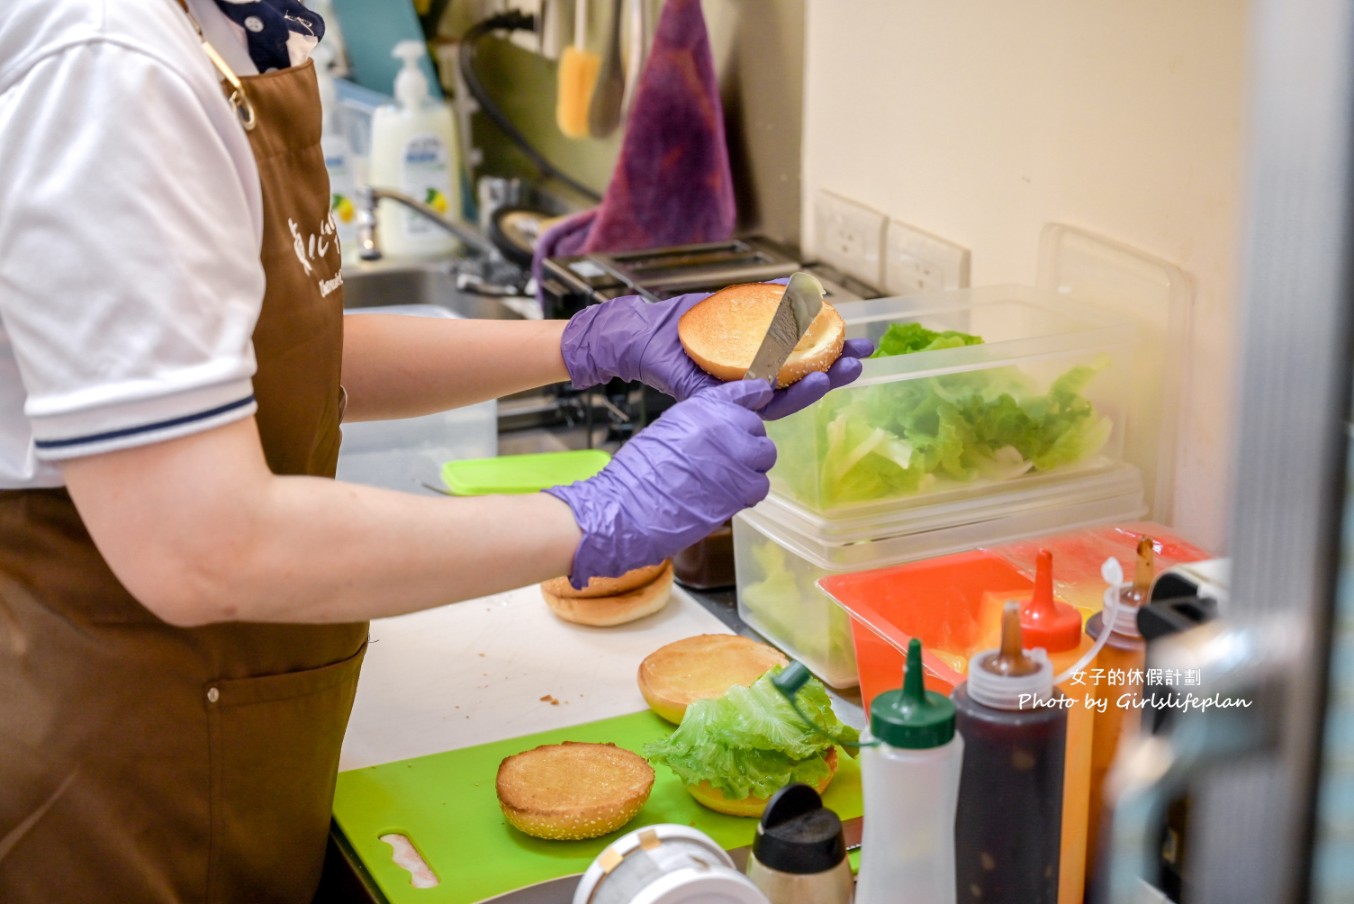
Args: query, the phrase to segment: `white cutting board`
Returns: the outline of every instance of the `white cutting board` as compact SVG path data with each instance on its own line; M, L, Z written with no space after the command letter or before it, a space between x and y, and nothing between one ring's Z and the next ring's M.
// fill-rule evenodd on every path
M730 629L675 584L669 604L662 611L626 625L604 628L579 626L559 620L547 608L536 584L499 594L371 623L369 644L340 761L340 770L361 768L640 711L646 706L635 681L638 665L650 652L671 641L701 633L731 633Z

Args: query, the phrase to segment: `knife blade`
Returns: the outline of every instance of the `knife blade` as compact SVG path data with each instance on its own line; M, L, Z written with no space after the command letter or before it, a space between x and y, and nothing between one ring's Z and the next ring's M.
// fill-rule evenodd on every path
M791 276L766 333L743 379L768 380L774 387L780 370L821 309L824 291L820 282L809 273L798 271Z

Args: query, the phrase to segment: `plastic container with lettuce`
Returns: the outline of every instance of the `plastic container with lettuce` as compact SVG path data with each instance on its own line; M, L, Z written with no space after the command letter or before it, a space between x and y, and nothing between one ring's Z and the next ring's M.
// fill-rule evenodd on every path
M859 732L837 720L824 686L813 678L800 688L796 699L799 710L816 724L816 729L805 722L771 681L782 669L777 666L748 687L734 686L721 697L698 700L688 706L680 726L667 738L647 744L642 752L653 762L667 765L683 781L695 800L708 807L730 815L759 816L771 795L790 783L803 783L824 790L836 772L837 744L845 745L852 754L859 739Z
M1101 354L1067 369L1043 389L1020 367L1008 365L923 376L838 390L807 411L767 425L782 455L771 475L778 491L820 509L920 493L980 480L1004 480L1030 472L1047 471L1085 461L1098 453L1111 435L1113 424L1084 394L1087 386L1110 361ZM873 357L889 357L983 344L982 337L955 331L933 331L914 322L889 324Z

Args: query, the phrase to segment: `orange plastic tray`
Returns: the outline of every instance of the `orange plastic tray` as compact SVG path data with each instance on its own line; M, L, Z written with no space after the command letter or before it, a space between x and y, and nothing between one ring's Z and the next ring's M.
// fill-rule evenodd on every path
M867 708L877 694L901 686L906 647L913 636L921 639L927 688L947 695L965 679L969 657L997 645L1001 604L1008 599L1026 600L1032 591L1037 550L1048 548L1053 554L1055 596L1088 616L1100 610L1105 586L1099 570L1106 557L1115 556L1130 573L1138 537L1144 533L1155 539L1157 572L1181 563L1211 558L1211 554L1154 523L1135 522L1043 536L993 547L869 571L830 575L818 581L821 588L849 613L863 700Z

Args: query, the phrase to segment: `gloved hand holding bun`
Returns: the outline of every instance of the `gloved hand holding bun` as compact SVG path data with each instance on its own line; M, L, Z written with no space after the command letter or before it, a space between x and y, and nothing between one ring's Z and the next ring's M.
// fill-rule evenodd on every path
M639 566L656 563L701 540L737 512L762 500L770 490L766 473L776 461L776 451L756 410L772 399L772 389L763 381L742 381L708 387L678 403L624 445L602 471L587 480L543 491L567 503L584 535L573 560L569 583L580 590L593 577L615 577Z
M710 292L678 296L661 302L650 302L639 296L627 296L590 306L571 318L562 338L561 349L572 383L581 389L595 386L614 378L641 382L681 401L722 381L701 368L684 349L677 330L680 319L690 310L711 296ZM781 389L759 412L764 419L772 420L789 415L815 402L833 388L855 381L861 371L860 358L870 355L874 346L867 340L846 340L840 355L825 373L812 373L787 388Z

